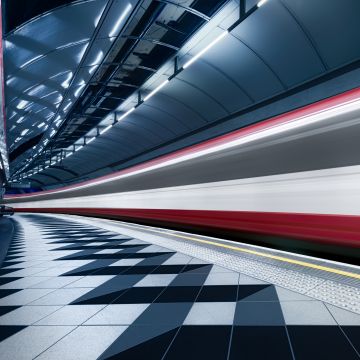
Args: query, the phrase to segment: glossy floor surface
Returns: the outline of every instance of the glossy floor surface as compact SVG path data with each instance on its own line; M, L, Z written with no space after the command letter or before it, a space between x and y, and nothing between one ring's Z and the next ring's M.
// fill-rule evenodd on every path
M7 359L201 359L360 359L360 316L357 312L356 296L344 301L345 305L334 306L331 302L290 290L280 285L272 275L270 282L244 273L176 250L170 245L165 247L155 243L154 234L140 237L130 236L128 231L109 230L90 220L82 222L73 217L37 215L16 215L16 234L0 271L0 359ZM355 301L353 311L345 310L347 302ZM357 285L356 278L349 286L356 295ZM218 251L219 260L227 255ZM308 288L317 286L315 280ZM202 252L210 252L205 246Z

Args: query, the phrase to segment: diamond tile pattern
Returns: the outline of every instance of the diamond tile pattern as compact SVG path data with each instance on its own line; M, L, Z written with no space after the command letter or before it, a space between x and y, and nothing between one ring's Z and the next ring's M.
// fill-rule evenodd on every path
M75 221L39 215L23 215L17 218L21 226L14 238L0 272L0 359L164 359L225 359L360 359L360 322L356 314L257 279L151 243Z

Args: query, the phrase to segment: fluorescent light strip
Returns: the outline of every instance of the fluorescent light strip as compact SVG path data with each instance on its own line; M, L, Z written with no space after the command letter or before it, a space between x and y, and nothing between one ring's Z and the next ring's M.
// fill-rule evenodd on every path
M125 18L131 10L132 6L131 4L128 4L121 16L120 16L118 20L109 34L109 37L114 37L116 33L120 30L120 27Z
M135 107L132 107L131 109L126 112L117 119L117 121L121 121L122 120L135 110Z
M74 92L74 96L77 97L78 97L85 86L87 84L83 84L81 85L80 85L78 89Z
M81 146L75 149L75 153L76 152L80 150L84 147L82 144Z
M209 44L202 50L182 66L184 70L191 65L210 49L214 46L226 36L230 32L227 30L225 30ZM133 6L129 3L127 7L117 22L108 37L113 37L118 30L122 22ZM143 99L144 102L148 100L152 97L164 87L171 80L166 79L152 91ZM121 121L137 108L133 107L118 118L117 121ZM74 92L76 97L79 95L85 84L83 84ZM103 134L109 130L113 125L112 124L101 130L100 129L100 134ZM267 0L262 0L256 5L259 7L263 5ZM85 145L89 144L97 138L93 136ZM96 60L100 59L103 54L101 50L98 55ZM66 111L71 104L70 102L62 111ZM83 145L74 151L76 152L84 147ZM70 153L65 156L67 157L69 156L74 153Z
M100 134L103 134L109 130L112 126L112 124L109 125L105 128L101 130L100 129Z
M257 6L258 8L265 4L268 0L260 0L257 4Z
M195 62L197 60L210 49L220 41L228 34L229 34L228 30L225 30L209 44L202 50L198 53L196 55L183 65L183 69L185 69Z
M143 99L144 102L151 98L153 96L159 91L168 83L169 83L169 79L167 79L164 81L152 91Z

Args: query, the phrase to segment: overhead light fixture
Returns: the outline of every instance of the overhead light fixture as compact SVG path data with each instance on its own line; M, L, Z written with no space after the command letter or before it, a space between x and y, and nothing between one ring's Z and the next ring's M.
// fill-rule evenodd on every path
M17 108L20 109L24 109L29 103L30 102L26 100L22 100L18 103Z
M27 61L21 65L20 64L20 68L23 68L33 62L34 62L39 59L45 56L43 55L39 55Z
M83 84L81 85L80 85L78 89L75 91L74 96L77 97L78 97L85 86L87 84Z
M121 121L122 120L135 110L135 107L132 107L131 109L126 112L117 119L117 121Z
M101 131L100 129L100 134L102 134L108 131L112 126L111 124L109 125L103 129Z
M130 11L132 7L132 5L130 4L128 4L124 11L121 15L109 34L109 36L110 38L116 36L117 32L118 33L123 22Z
M26 117L22 116L15 122L18 123L22 123L25 118Z
M220 41L229 33L228 30L225 30L209 44L202 50L193 57L187 62L183 65L183 69L185 69L195 62L197 60L210 49Z
M97 137L93 137L87 141L87 144L89 144L95 140L96 138Z
M76 152L82 149L83 147L83 145L80 145L79 147L75 149L75 153Z
M149 99L159 91L168 83L169 83L169 80L167 79L164 81L152 91L142 100L147 101Z
M68 109L72 104L72 102L70 102L63 108L63 112L66 112Z
M9 78L7 81L6 79L6 83L8 86L11 85L11 82L12 84L15 79L15 77L13 77Z
M28 92L29 95L32 96L37 95L43 90L47 88L43 85L41 84L39 85L38 85L34 87L30 90Z
M29 131L29 129L25 129L21 132L21 136L22 136L26 135Z
M88 72L89 72L90 75L92 75L99 66L100 65L95 65L90 67Z
M63 81L61 85L66 89L70 86L70 82L73 76L73 72L70 71L65 81Z
M268 0L260 0L257 4L257 6L258 8L265 4Z
M92 64L91 63L91 67L93 65L99 65L99 64L101 61L104 55L103 51L101 50L100 50L97 55Z

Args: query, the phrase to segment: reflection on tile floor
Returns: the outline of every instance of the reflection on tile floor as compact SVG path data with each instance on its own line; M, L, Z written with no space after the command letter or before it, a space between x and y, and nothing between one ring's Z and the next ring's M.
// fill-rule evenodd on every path
M21 225L28 227L24 235L19 227L0 272L0 359L146 359L299 359L358 359L360 350L360 316L350 312L236 272L152 244L98 228L50 217L22 215Z

